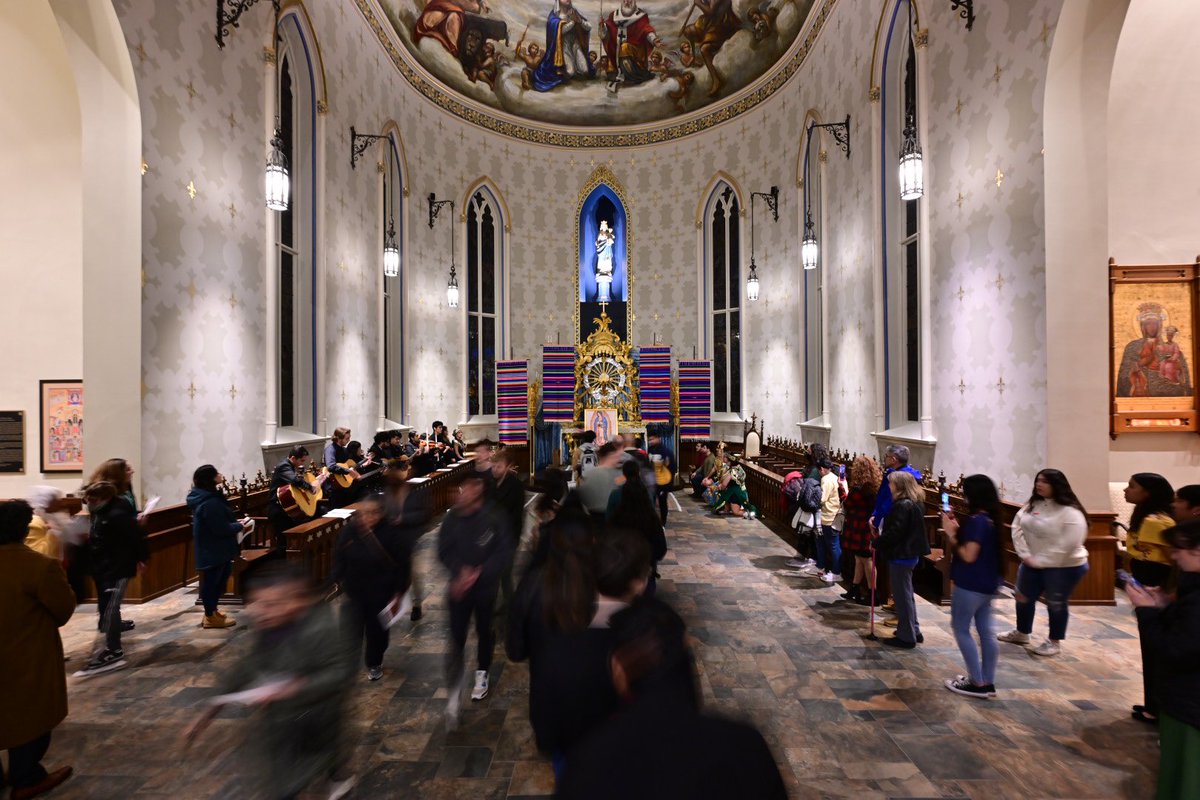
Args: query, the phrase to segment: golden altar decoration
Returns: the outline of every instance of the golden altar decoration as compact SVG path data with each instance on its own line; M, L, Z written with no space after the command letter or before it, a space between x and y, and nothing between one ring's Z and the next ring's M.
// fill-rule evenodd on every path
M584 408L616 408L620 422L636 427L641 427L638 370L632 355L632 346L611 329L611 319L602 308L601 316L592 320L598 326L577 348L575 413L576 423L582 425Z

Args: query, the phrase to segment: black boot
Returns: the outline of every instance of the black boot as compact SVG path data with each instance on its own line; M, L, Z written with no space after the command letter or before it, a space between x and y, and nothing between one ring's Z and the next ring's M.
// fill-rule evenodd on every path
M860 590L858 584L852 584L847 591L841 594L841 597L853 602L858 602L861 598Z

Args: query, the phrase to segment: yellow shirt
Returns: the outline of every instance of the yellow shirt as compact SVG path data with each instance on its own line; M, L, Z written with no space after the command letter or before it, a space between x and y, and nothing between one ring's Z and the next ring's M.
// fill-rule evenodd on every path
M1131 530L1128 539L1128 547L1132 558L1170 565L1172 561L1169 556L1170 545L1163 536L1164 531L1176 525L1174 520L1166 514L1158 513L1146 517L1137 530Z
M40 516L34 515L30 523L25 541L26 546L38 553L58 560L62 559L62 549L60 539L51 533L46 523Z

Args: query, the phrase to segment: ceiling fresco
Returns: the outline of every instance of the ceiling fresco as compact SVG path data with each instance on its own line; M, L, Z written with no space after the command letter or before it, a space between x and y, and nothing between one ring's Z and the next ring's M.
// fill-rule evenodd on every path
M642 131L704 116L743 100L741 110L761 100L765 93L746 104L746 88L779 73L788 61L800 61L793 49L815 0L447 0L359 0L359 4L375 27L387 29L389 43L400 42L392 59L415 87L450 110L475 122L492 116L490 127L528 139L540 139L520 130L527 123L551 134L539 138L552 144L571 144L572 135L585 134L582 144L601 143L586 134L634 130ZM694 124L652 139L668 139L698 129ZM375 20L370 6L376 5L385 19ZM819 16L824 17L833 3L826 0ZM444 102L433 94L446 93Z

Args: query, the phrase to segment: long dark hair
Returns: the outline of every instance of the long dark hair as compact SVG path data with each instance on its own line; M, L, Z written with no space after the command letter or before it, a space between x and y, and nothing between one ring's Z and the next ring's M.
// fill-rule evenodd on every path
M545 620L553 629L562 632L574 632L583 630L589 625L593 617L596 597L596 581L590 541L582 537L571 536L562 528L556 527L550 533L550 542L543 577L543 597Z
M1146 491L1149 496L1146 500L1136 505L1131 516L1129 529L1136 532L1148 516L1160 513L1170 516L1175 495L1174 489L1168 480L1158 473L1137 473L1131 476L1130 481L1136 484Z
M1086 512L1070 485L1064 473L1059 470L1051 468L1047 468L1040 471L1035 478L1041 476L1052 488L1052 500L1059 505L1072 507L1077 509L1086 516ZM1035 501L1042 499L1037 493L1036 485L1025 507L1026 510L1030 509Z
M969 513L973 515L981 513L986 514L991 520L996 537L993 539L992 546L999 553L998 539L1001 526L1000 498L995 484L988 476L981 474L974 474L963 478L962 483L963 494L967 504ZM996 557L998 571L1003 574L1004 568L1003 559Z

